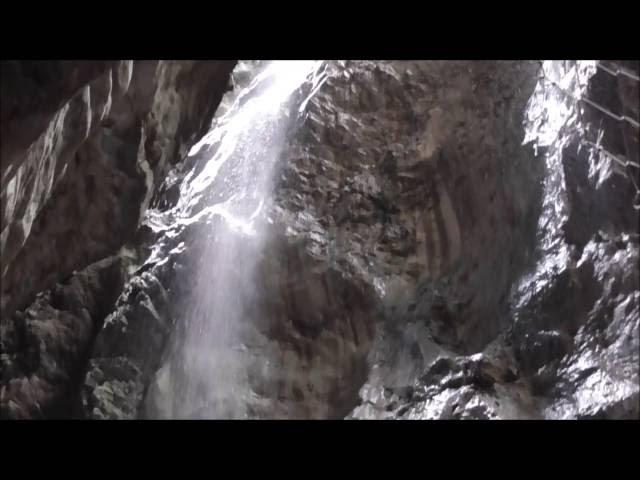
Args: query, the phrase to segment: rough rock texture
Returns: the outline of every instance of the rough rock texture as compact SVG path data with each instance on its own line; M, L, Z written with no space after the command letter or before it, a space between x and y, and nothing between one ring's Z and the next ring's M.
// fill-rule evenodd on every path
M361 392L362 404L354 410L350 418L639 418L639 343L638 214L632 208L635 189L632 182L608 155L590 148L588 142L595 142L604 129L601 146L618 157L638 162L637 143L621 142L628 127L589 108L579 111L574 101L548 82L542 80L531 100L528 112L529 133L540 143L546 168L540 217L535 232L535 251L529 268L512 284L507 312L508 328L480 353L464 357L434 343L435 337L421 341L422 361L417 351L412 355L406 327L385 328L374 351L372 374ZM607 74L599 71L590 78L587 95L614 112L620 112L620 103L638 98L637 83L633 94L624 80L618 90ZM549 62L543 70L545 78L571 92L577 85L576 62ZM565 107L564 116L556 116Z
M24 151L41 135L58 111L82 88L114 66L119 62L104 61L78 62L74 61L2 61L0 92L3 101L0 107L0 133L2 138L1 155L1 165L3 178L5 170L17 167L24 155Z
M187 173L201 170L210 157L210 148L205 148L170 175L141 230L144 236L138 256L144 262L134 274L98 336L84 390L84 403L87 416L94 418L134 418L138 416L156 418L199 418L206 415L206 404L201 413L179 403L180 379L185 366L170 357L182 333L193 312L192 303L202 302L206 314L217 306L191 296L192 291L202 291L201 281L209 281L210 296L223 287L220 282L243 285L246 290L238 344L220 352L221 366L229 355L246 369L247 396L229 399L241 407L228 406L232 417L285 418L343 418L357 400L358 388L366 376L367 356L374 333L374 312L379 301L372 286L362 279L329 264L309 249L307 239L287 231L288 224L277 222L267 229L265 244L235 228L231 221L211 208L230 196L224 175L234 175L236 166L246 161L241 154L224 166L219 180L212 183L203 196L207 201L194 202L189 219L175 219L172 212L179 194L176 190ZM239 266L222 279L217 271L219 256L233 255L231 262ZM234 75L234 83L240 87L252 78L244 76L244 63ZM235 94L220 107L223 113ZM210 253L208 245L217 246Z
M189 176L201 171L220 143L214 143L169 172L151 200L152 207L119 259L117 278L126 279L117 300L89 310L83 324L100 328L84 379L65 382L82 391L81 414L89 418L205 418L208 410L187 412L175 392L184 367L170 356L188 320L192 292L206 290L195 284L199 278L213 278L210 291L246 273L246 259L255 261L247 288L238 344L225 353L245 367L246 388L231 399L234 415L255 418L447 419L638 418L640 300L638 211L632 208L638 169L626 160L638 163L637 129L566 97L586 85L586 95L607 109L638 119L638 83L606 73L588 62L448 61L376 62L325 62L325 77L300 119L291 123L286 145L279 158L272 197L263 214L271 220L263 243L258 243L213 207L229 198L234 164L223 166L186 219L172 216ZM236 89L221 104L222 114L250 81L261 62L242 63L232 76ZM215 278L216 263L203 252L212 244L239 267L226 278ZM12 401L12 416L30 416L37 412L32 399ZM161 182L169 163L149 160L155 186ZM304 99L315 86L307 84L296 95ZM624 65L638 73L637 62ZM41 309L51 305L45 294Z
M358 62L334 66L329 79L310 103L308 117L289 153L276 194L281 220L301 235L309 237L314 251L348 271L353 271L378 284L387 304L407 307L405 316L430 316L429 328L439 341L462 351L476 351L495 337L500 328L500 308L505 295L532 244L541 165L532 160L532 149L521 146L523 132L518 123L534 84L535 62L445 62ZM407 321L394 313L400 323Z
M172 330L183 328L190 292L195 286L200 268L215 268L215 264L201 265L204 243L218 244L220 238L231 233L233 241L241 243L241 256L235 260L240 264L246 256L255 255L259 258L254 281L263 287L256 290L245 312L247 320L241 326L249 383L254 396L247 406L249 417L274 418L343 418L357 399L357 377L364 381L367 368L366 358L374 332L370 314L377 301L371 286L347 276L312 257L303 243L289 240L275 232L266 250L256 251L251 239L238 232L228 232L229 224L218 214L205 214L196 222L186 225L175 225L163 233L155 247L168 254L154 255L132 277L118 301L116 310L108 317L98 337L85 384L83 400L89 418L125 418L171 416L197 415L172 405L172 390L163 391L159 401L144 401L148 389L163 389L163 379L182 366L167 361Z
M631 125L614 119L587 104L582 110L574 109L546 152L547 167L551 172L547 179L547 198L552 197L555 203L546 202L538 231L538 260L533 274L522 279L514 294L514 322L510 337L520 370L529 383L532 395L541 398L542 415L546 418L637 418L640 414L639 381L640 355L639 324L640 320L639 237L638 210L632 209L640 165L636 127L635 141L631 140ZM638 119L639 83L627 78L617 78L599 69L589 80L584 96L616 114L623 113ZM546 76L566 83L575 81L576 66L569 62L545 69ZM635 162L636 167L622 168L613 158ZM534 120L533 130L543 130ZM630 65L638 74L638 62ZM601 149L590 148L595 142Z
M37 132L24 137L32 141L9 141L3 156L2 185L2 312L12 312L27 305L34 294L92 262L113 253L131 237L155 187L162 181L170 165L186 155L187 148L209 128L209 122L224 90L233 62L208 62L122 61L84 85L75 82L87 68L92 74L98 67L59 67L69 76L66 101ZM41 125L39 112L34 113L19 106L2 114L8 137L26 121L32 129ZM3 98L14 98L20 87L3 79ZM43 81L43 85L34 92L44 97L50 90L58 93L60 86ZM27 70L23 74L28 79L36 75Z
M391 346L394 356L409 349L414 357L410 370L419 371L441 344L462 354L477 351L494 339L508 322L507 297L534 246L535 227L542 194L543 163L535 161L532 148L521 146L525 131L520 122L536 82L537 62L328 62L325 81L308 104L304 121L292 129L291 140L281 156L273 202L266 215L273 220L273 233L263 251L258 253L260 269L259 289L264 297L252 301L264 320L249 326L243 345L261 361L275 363L278 376L259 370L247 380L256 399L237 398L248 405L248 416L263 418L331 418L345 415L359 402L356 394L370 371L364 357L370 352L377 327L380 336L393 329L400 333ZM151 348L145 353L120 349L129 334L122 327L151 319L135 313L137 303L121 296L122 304L105 325L86 385L87 411L96 418L131 418L136 415L152 415L159 405L144 407L145 389L155 397L172 370L162 366L161 348ZM155 237L155 251L142 274L131 281L164 286L144 289L158 315L155 325L180 325L183 311L163 306L178 304L184 287L194 275L192 267L164 267L176 258L181 266L201 257L190 239L229 227L222 220L200 214L183 230L201 229L197 235L175 232L175 226ZM181 173L171 175L157 204L160 211L176 204ZM212 203L224 200L225 170L206 198ZM395 383L405 385L407 372L401 367L389 372ZM250 241L238 234L247 257L252 257ZM149 338L141 326L133 342ZM184 168L203 168L196 158ZM116 365L122 366L117 375L104 375ZM165 328L157 343L164 343L169 335ZM179 273L163 274L165 268Z
M15 394L15 384L5 383L19 375L49 384L44 390L66 391L69 363L55 367L39 365L36 353L23 352L13 335L26 329L41 353L49 348L49 341L55 342L62 356L84 352L93 339L94 330L78 324L88 322L88 315L50 305L52 312L47 310L47 298L71 278L88 280L94 276L87 270L78 276L74 272L116 253L134 234L150 200L171 166L183 159L191 145L208 130L212 116L227 86L228 76L235 63L230 61L125 61L75 62L57 61L35 62L2 62L2 108L0 117L2 138L1 189L1 321L3 341L2 412L7 413L7 402L23 403L11 408L8 415L29 416L35 411L30 405L40 404L40 411L48 411L49 398L38 392ZM109 309L102 302L116 299L123 280L119 283L106 282L99 295L101 308L84 305L94 326L101 323ZM22 312L26 307L35 326L46 321L48 332L78 328L77 337L71 338L63 332L39 341L39 329L24 323ZM11 359L14 355L31 357L17 363ZM28 370L19 370L18 363L31 365ZM31 305L37 294L52 288ZM48 370L40 378L38 368ZM81 316L71 321L67 314Z
M41 293L33 304L23 312L19 312L3 327L0 347L2 352L0 381L1 396L0 413L2 418L67 418L80 415L79 390L93 339L119 293L123 279L120 257L114 256L97 262L48 291Z

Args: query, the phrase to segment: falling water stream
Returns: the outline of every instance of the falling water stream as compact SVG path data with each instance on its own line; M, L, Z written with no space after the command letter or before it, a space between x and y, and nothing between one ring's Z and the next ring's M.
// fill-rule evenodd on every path
M248 418L253 415L246 406L258 395L251 389L250 374L266 379L277 376L265 350L246 345L245 326L258 320L255 305L263 286L255 272L266 245L274 176L291 128L304 112L306 104L326 78L322 61L275 61L248 68L253 74L249 85L231 92L231 105L223 104L211 130L189 153L193 166L182 181L177 205L168 213L172 224L188 224L198 221L209 228L208 235L183 312L178 319L154 382L147 395L148 415L153 418L205 419L210 418ZM569 253L558 232L566 218L565 183L557 156L552 149L545 157L549 174L544 182L545 202L540 220L538 242L544 252L549 253L517 286L517 290L528 290L531 285L545 281L546 272L569 261ZM527 141L545 149L557 141L564 129L581 128L576 109L564 96L552 94L541 84L533 95L528 112ZM595 67L592 62L578 62L569 67L559 62L545 62L544 72L565 89L579 95Z
M274 170L287 139L287 133L324 77L321 71L322 61L271 61L260 67L248 87L234 93L235 100L225 113L215 120L212 130L191 150L190 156L207 154L186 177L182 184L178 203L172 213L175 222L190 222L205 215L224 218L223 224L212 222L212 240L205 246L190 296L185 302L184 315L179 319L168 349L168 354L157 374L154 388L150 390L147 401L154 406L151 417L193 419L216 418L245 418L249 416L242 399L252 395L247 377L248 357L240 339L242 323L252 321L250 307L254 293L261 288L253 274L263 240L264 226L268 221L265 215L270 198ZM300 94L302 85L309 85L311 93L306 97ZM256 359L267 364L269 359Z

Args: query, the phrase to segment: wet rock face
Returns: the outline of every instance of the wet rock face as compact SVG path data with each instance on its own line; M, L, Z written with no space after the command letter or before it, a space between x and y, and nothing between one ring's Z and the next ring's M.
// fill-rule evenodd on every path
M638 418L639 367L638 264L638 215L632 208L636 188L608 153L587 148L600 137L600 145L614 156L633 161L638 158L637 145L623 139L629 126L601 115L599 111L585 110L579 116L575 104L548 82L540 82L530 102L529 121L533 116L534 135L544 136L548 125L558 121L558 130L546 140L544 154L535 160L545 163L541 203L535 229L535 249L529 266L513 279L505 313L508 327L478 355L460 356L422 328L385 326L372 355L373 367L368 381L361 391L362 402L349 418ZM639 98L622 80L619 89L609 84L610 79L600 71L589 79L587 95L599 99L600 105L615 112L628 111L623 98ZM544 67L544 76L569 90L576 86L576 62L557 63ZM563 111L557 104L548 105L545 95L566 106L566 117L558 119L544 109ZM604 124L604 135L597 128Z
M1 158L2 172L20 162L21 153L39 137L56 114L77 91L119 63L112 61L94 61L88 62L66 61L3 61L2 65L0 90L3 102L0 108L0 131L2 135Z
M522 373L528 377L532 394L542 398L544 416L550 418L638 418L638 353L639 345L638 338L640 302L637 241L624 234L622 237L598 238L586 245L579 260L561 272L551 276L544 288L536 291L519 312L512 333L514 351Z
M375 311L378 301L372 286L314 258L299 240L284 237L277 227L269 234L268 248L258 250L254 239L236 231L230 231L230 226L221 215L209 214L188 225L175 225L159 234L154 247L160 249L128 281L114 311L108 316L96 341L83 390L83 403L86 417L98 419L164 418L204 418L179 403L181 363L170 358L171 351L181 339L180 331L186 329L191 298L202 269L215 268L215 263L203 264L202 257L208 243L216 243L229 236L243 247L238 249L238 271L248 255L258 258L251 282L259 287L254 290L237 327L240 332L238 344L230 346L240 352L234 363L245 365L247 384L253 395L232 399L243 404L249 418L343 418L357 400L358 388L366 377L367 357L374 334ZM209 288L216 289L215 281Z
M228 199L232 192L224 185L238 173L233 162L245 163L242 155L235 156L202 196L208 201L193 202L190 218L174 217L171 208L175 206L185 171L190 175L201 171L211 156L205 149L205 153L191 158L182 169L170 175L145 222L149 237L144 243L150 249L141 255L146 261L130 280L98 337L84 391L86 415L92 418L205 418L213 411L225 417L343 418L357 400L358 389L366 375L366 359L373 333L374 313L378 300L370 284L315 257L303 238L286 235L287 225L277 221L263 234L267 245L240 230L210 208ZM206 361L190 361L179 354L184 338L202 321L226 308L227 296L235 297L240 288L243 294L233 329L237 331L233 343L220 345L211 337L211 343L196 341L187 352L187 357L217 357L217 363L207 370ZM242 388L231 398L223 398L220 405L214 404L216 392L210 392L211 400L198 406L183 397L198 393L197 379L203 379L203 388L212 383L207 376L226 382L224 370L240 370ZM218 270L227 261L237 268ZM219 291L224 291L225 298L215 301ZM254 171L255 165L244 165Z
M514 297L514 322L510 337L523 374L528 378L532 394L541 398L541 413L546 418L635 418L639 417L639 354L640 350L638 304L640 289L638 266L638 211L632 208L636 191L632 176L637 178L638 170L628 166L624 169L615 159L639 163L638 143L629 139L629 124L617 120L590 106L583 110L576 123L570 120L546 153L547 164L552 168L558 165L563 178L552 181L556 194L556 211L563 214L556 218L546 206L538 232L540 238L538 272L532 279L525 277ZM638 84L630 79L616 78L599 68L589 80L586 96L616 114L629 115L637 111ZM556 76L572 77L574 72L567 67L556 72ZM591 148L596 143L601 149Z
M576 133L561 138L545 152L556 164L523 145L525 111L537 79L537 62L338 62L327 64L327 79L308 104L305 121L294 129L277 171L273 202L267 215L274 221L272 242L253 254L251 241L239 234L240 251L258 257L256 298L250 300L243 340L251 395L234 399L246 405L246 416L261 418L492 418L636 417L637 383L637 240L619 235L632 230L628 209L629 185L613 174L609 161L596 159L567 139L581 139ZM95 418L178 415L169 386L172 368L155 347L136 363L136 376L113 376L104 401L90 379L85 383ZM230 228L224 220L204 216L180 234L160 235L160 258L179 258L177 272L165 275L149 270L164 285L179 277L170 305L187 295L184 289L197 270L192 259L198 257L197 239ZM99 364L110 365L135 357L134 351L115 357L116 346L126 343L125 337L112 339L104 357L93 359L101 379ZM170 178L158 205L174 206L179 174ZM128 403L132 397L116 383L128 378L138 395L125 413L111 405ZM208 198L213 203L225 200L224 171ZM566 200L566 215L557 223L548 213ZM172 309L165 323L180 328L183 312ZM566 250L568 261L554 270L549 260ZM597 233L604 220L609 227L614 234ZM262 367L268 360L275 366L270 372ZM161 294L154 311L163 311Z
M420 369L425 356L433 355L425 341L410 336L434 337L433 351L441 344L461 353L477 350L495 338L505 322L506 297L532 246L541 192L542 164L534 162L532 149L521 145L525 130L518 124L535 83L536 62L328 62L327 79L308 103L306 119L291 131L291 140L281 156L272 204L266 214L273 222L272 239L258 255L256 298L252 298L242 343L256 360L247 360L248 383L257 400L237 399L247 404L247 415L263 418L329 418L345 416L358 402L357 392L366 379L370 366L367 362L380 318L384 319L382 331L395 329L393 356L409 347L411 370ZM168 388L173 369L155 346L139 359L135 349L121 353L129 327L119 329L123 338L110 337L115 328L109 320L99 338L93 365L124 364L125 359L135 358L136 375L131 388L139 394L126 412L112 406L127 404L128 392L114 384L122 379L98 374L110 391L103 402L91 378L87 382L88 408L96 418L131 418L137 415L176 415ZM156 241L158 259L175 257L180 265L193 265L200 251L196 245L207 231L229 229L225 222L204 215L180 232L162 232ZM170 297L148 295L162 318L165 304L179 305L195 272L194 267L178 268L168 277L156 271L157 258L142 268L162 284ZM181 174L171 175L157 204L160 210L174 206ZM151 317L134 313L135 302L121 298L123 307L111 318L129 325ZM213 203L226 200L224 166L206 199ZM165 320L155 322L180 329L186 310L170 308ZM238 235L243 253L252 258L251 241ZM269 360L278 374L266 373L257 366ZM401 368L389 372L397 384L407 372ZM179 276L181 292L166 286ZM167 342L172 333L166 331L157 344ZM148 338L146 326L134 337ZM196 158L189 168L203 168Z
M493 339L501 327L501 308L510 285L532 243L542 171L529 148L520 145L525 133L518 123L535 83L536 62L356 62L329 66L330 77L310 103L308 118L289 153L276 194L284 221L302 235L310 236L313 249L342 268L359 272L383 286L388 303L407 307L406 315L427 323L440 342L460 351L475 351Z
M41 293L29 308L3 323L1 340L0 412L2 418L24 419L33 418L67 418L80 415L79 390L84 374L84 366L90 353L92 341L119 293L123 279L120 258L111 256L92 265L46 292Z
M35 294L90 263L113 253L131 237L155 187L162 181L170 165L186 155L186 148L205 131L225 88L232 62L123 62L46 62L39 64L9 62L3 66L2 119L3 138L1 203L2 207L2 311L6 314L27 306Z
M211 118L227 86L228 76L235 62L147 61L48 61L38 62L2 61L0 127L2 135L2 151L0 201L1 229L0 240L1 264L2 392L0 401L3 417L71 416L71 410L58 406L69 402L68 393L76 388L96 333L117 298L127 273L120 268L101 266L108 256L116 254L123 244L133 239L142 214L170 167L184 158L191 145L207 131ZM78 400L72 414L80 412Z
M139 137L124 129L147 160L122 164L129 195L137 195L135 221L148 201L152 207L113 267L98 266L77 275L112 279L91 282L93 291L110 291L104 302L56 300L55 289L43 295L11 324L10 354L2 356L11 398L11 417L55 415L33 406L63 383L75 391L74 412L93 419L164 418L206 418L212 410L237 418L460 419L549 418L638 418L640 300L638 215L631 207L636 192L625 172L609 155L589 147L591 141L622 159L638 162L638 143L628 125L576 107L540 78L540 72L566 89L575 87L576 62L553 62L540 70L540 62L326 62L326 78L308 103L302 120L293 123L277 165L272 199L265 205L266 231L261 243L211 208L233 195L227 186L235 170L224 164L187 219L172 216L188 177L202 171L218 144L209 146L165 175L183 150L166 137L189 135L173 122L173 110L143 109L159 95L173 106L175 97L130 86L132 108L147 111ZM185 366L173 356L192 317L193 292L208 290L197 282L208 277L212 298L225 281L245 288L235 344L226 349L198 351L193 355L213 355L242 368L243 388L217 405L188 412L180 397ZM638 86L600 71L577 83L588 84L588 96L613 111L637 118ZM252 77L261 62L246 62L233 75L237 90L221 102L223 112ZM237 269L218 279L208 246L219 245L214 255L231 255ZM50 360L73 366L81 356L89 367L62 379ZM63 333L42 342L42 316L53 317ZM146 63L130 81L154 78L160 67ZM207 109L191 95L192 104L177 102L181 113ZM91 351L82 347L100 328ZM179 83L167 65L163 78ZM311 88L308 84L295 94L304 99ZM564 107L548 105L549 96Z

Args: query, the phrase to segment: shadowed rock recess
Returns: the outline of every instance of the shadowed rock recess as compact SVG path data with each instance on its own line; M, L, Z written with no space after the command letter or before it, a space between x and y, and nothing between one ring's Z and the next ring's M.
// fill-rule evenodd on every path
M284 65L281 75L266 76L272 61L14 61L1 63L1 218L0 417L4 419L47 418L125 419L146 418L409 419L639 419L640 301L638 198L638 109L639 101L638 62L613 62L632 75L615 75L587 61L323 61L287 95L276 84L296 70ZM246 225L228 213L240 182L262 177L266 194ZM227 312L233 304L233 334L193 328ZM572 98L581 95L630 123ZM182 391L193 392L199 403L184 403ZM282 97L276 108L263 107L278 94ZM200 336L197 350L186 341Z

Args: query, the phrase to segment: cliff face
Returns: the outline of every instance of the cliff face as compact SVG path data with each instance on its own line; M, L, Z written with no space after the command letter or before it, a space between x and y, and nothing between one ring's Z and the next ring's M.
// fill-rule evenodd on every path
M66 105L63 96L49 96L51 105L38 106L45 139L26 132L6 147L10 155L3 162L3 307L18 313L3 317L2 411L8 417L75 415L91 418L207 418L213 410L233 418L638 418L640 290L636 190L630 179L638 162L637 129L596 109L580 108L565 93L584 94L609 110L637 119L638 84L581 62L541 62L459 61L324 62L320 76L303 84L276 113L287 123L281 149L267 150L275 130L265 122L263 161L273 157L275 169L261 214L267 220L262 236L249 235L219 208L236 194L230 186L243 171L256 169L247 142L223 143L233 117L257 101L246 88L265 62L240 62L233 75L235 90L227 94L214 121L213 140L181 163L190 145L207 131L210 117L220 101L232 65L221 62L124 62L93 67L69 77L86 84ZM241 368L242 388L225 398L234 408L203 404L200 411L189 410L178 397L189 369L207 363L184 364L174 355L193 320L196 294L206 294L199 307L207 317L233 289L243 289L233 344L219 350L219 363ZM222 150L231 152L193 198L185 194ZM26 116L28 101L19 101L2 116Z
M187 148L208 130L210 120L224 90L232 62L142 62L122 61L110 67L103 62L54 62L31 65L3 65L3 97L13 101L3 105L2 198L2 308L8 312L25 307L36 293L80 268L115 251L131 237L155 188L163 179L171 165L186 156Z
M527 175L521 166L512 174L525 182L540 182L541 191L529 198L523 196L527 190L507 188L513 202L531 207L530 216L517 215L524 223L515 230L524 233L524 242L511 245L517 249L533 246L520 271L503 284L503 311L496 311L498 318L504 319L503 330L486 345L468 353L446 345L435 336L422 333L433 325L433 315L407 313L404 305L401 316L391 313L373 352L373 369L361 392L362 404L353 411L352 418L638 418L639 290L638 265L638 211L633 209L637 167L620 168L619 160L638 163L638 149L630 134L630 125L574 100L582 94L618 115L631 114L627 101L637 105L638 85L623 78L617 79L585 62L546 62L525 114L526 140L537 145L539 156L527 160L542 167L540 176ZM508 247L491 260L494 272L509 253ZM506 222L498 222L491 238L496 243L504 233ZM418 305L436 296L428 291L418 296ZM457 292L461 282L457 281L441 303ZM494 318L478 323L488 329L498 319ZM501 286L487 275L488 289ZM485 218L493 214L487 207L479 215ZM603 148L594 150L589 142L597 143Z
M169 168L184 158L191 145L207 131L214 112L226 88L229 75L235 62L147 61L92 62L60 61L27 62L9 61L2 64L2 108L1 112L2 152L1 174L2 330L2 413L11 416L46 415L51 403L68 385L70 370L77 368L105 314L103 310L116 298L123 282L119 259L101 260L112 256L133 237L147 205ZM61 282L51 292L36 300L34 296ZM98 262L80 275L73 273Z

